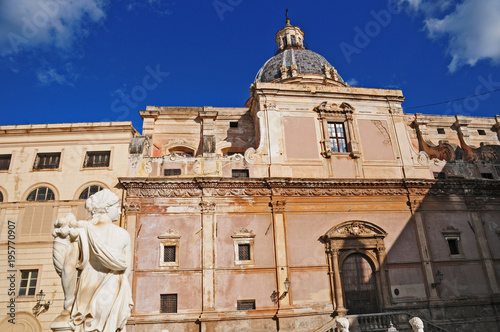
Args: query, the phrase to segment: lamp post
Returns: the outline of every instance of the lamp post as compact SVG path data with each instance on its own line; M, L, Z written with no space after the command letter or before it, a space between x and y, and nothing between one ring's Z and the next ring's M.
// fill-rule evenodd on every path
M44 301L43 300L46 294L43 293L43 290L40 290L40 292L36 294L36 298L37 302L33 308L32 309L33 315L36 317L41 314L47 311L48 310L51 303L50 301L46 302Z
M436 288L437 286L441 285L441 283L443 279L443 273L442 273L438 270L435 276L437 281L437 282L432 283L431 286L432 288Z

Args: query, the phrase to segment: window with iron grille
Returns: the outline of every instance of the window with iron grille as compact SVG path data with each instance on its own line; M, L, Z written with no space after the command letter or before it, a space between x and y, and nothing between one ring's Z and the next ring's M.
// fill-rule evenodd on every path
M164 262L175 262L176 260L176 246L164 246L164 254L163 256Z
M237 310L255 310L256 308L255 304L255 300L240 300L238 301L237 302Z
M36 287L38 274L38 269L33 269L35 270L21 270L21 277L19 291L19 296L31 296L35 295L36 291Z
M85 168L100 167L109 167L110 159L110 151L93 151L91 152L86 152L85 160L84 165Z
M7 155L0 155L0 170L9 170L11 159L11 155L9 154Z
M235 178L248 178L249 176L249 170L247 169L233 169L232 172L232 177Z
M53 192L50 188L44 187L39 187L35 189L27 196L27 201L45 201L54 200L55 196Z
M80 199L86 199L96 193L102 190L104 188L98 185L91 185L83 190L80 195L79 198Z
M328 122L328 131L330 142L332 152L340 153L347 152L346 136L344 127L344 123L332 122Z
M181 169L165 169L164 171L164 175L167 176L174 176L181 175Z
M160 312L163 313L177 313L177 294L161 294L160 297Z
M238 256L240 261L243 260L251 260L250 253L250 244L239 244L238 247Z
M37 170L44 169L55 169L59 168L60 158L61 153L38 153L36 157L33 169Z

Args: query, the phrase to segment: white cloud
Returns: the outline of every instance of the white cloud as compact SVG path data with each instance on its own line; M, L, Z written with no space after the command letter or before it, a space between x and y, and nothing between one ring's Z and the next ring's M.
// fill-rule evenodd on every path
M349 79L345 82L351 86L357 86L359 82L358 81L358 80L354 78L351 78Z
M45 67L41 69L37 70L36 75L39 82L43 85L49 85L55 83L62 85L73 85L72 82L77 79L79 75L74 72L73 68L69 63L59 70L51 67Z
M171 1L165 0L129 0L125 7L129 11L136 11L140 8L144 8L153 12L161 16L166 16L171 14L172 12L171 8L175 3Z
M451 73L458 68L466 64L473 66L479 61L485 59L489 59L499 63L500 59L500 1L496 0L465 0L461 4L457 5L454 11L441 19L433 18L429 18L425 21L425 25L430 37L440 37L444 36L448 38L448 52L451 56L452 60L448 67Z
M0 56L6 56L37 48L55 48L59 50L69 50L78 39L88 34L88 26L104 19L106 15L104 9L106 0L2 0L0 4Z

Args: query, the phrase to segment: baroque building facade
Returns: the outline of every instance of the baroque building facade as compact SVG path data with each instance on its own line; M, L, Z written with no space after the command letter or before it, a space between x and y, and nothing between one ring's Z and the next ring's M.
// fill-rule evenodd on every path
M127 176L128 149L132 138L139 135L130 122L104 122L102 123L77 123L16 125L0 126L0 219L1 223L0 244L1 249L0 278L2 316L0 320L0 331L11 332L17 331L30 332L50 331L49 325L63 310L63 292L60 279L54 268L52 258L52 233L54 221L71 212L80 220L87 219L87 212L84 206L86 197L104 188L110 189L121 197L122 191L116 187L118 176ZM42 291L45 297L37 307L37 295ZM14 325L8 321L13 318Z
M324 57L304 47L304 31L288 22L275 36L279 50L258 72L244 108L149 106L139 113L143 119L143 136L132 140L128 177L119 179L126 192L125 226L133 237L135 257L132 280L135 306L127 327L133 332L157 330L210 331L326 331L333 327L332 317L347 316L355 332L369 320L387 331L390 321L404 332L404 321L415 315L425 320L427 327L443 331L494 331L499 329L500 222L499 201L500 156L500 118L441 116L403 113L401 90L350 87Z

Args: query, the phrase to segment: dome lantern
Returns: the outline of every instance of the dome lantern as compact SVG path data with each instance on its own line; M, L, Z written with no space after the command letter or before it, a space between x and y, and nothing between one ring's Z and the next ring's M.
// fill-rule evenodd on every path
M284 50L292 48L299 49L305 49L304 44L303 46L304 32L298 27L292 26L288 17L288 8L286 11L286 25L280 30L276 33L276 41L280 52L284 51Z

